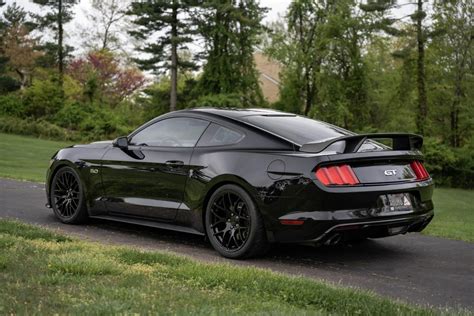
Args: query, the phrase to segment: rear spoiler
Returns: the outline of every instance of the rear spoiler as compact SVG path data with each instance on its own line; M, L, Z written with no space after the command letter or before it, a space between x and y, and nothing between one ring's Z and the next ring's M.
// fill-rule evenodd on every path
M401 133L375 133L371 134L362 134L345 136L316 142L310 142L302 145L299 151L311 153L317 153L321 152L333 144L338 142L345 141L345 146L344 153L353 153L357 152L365 141L369 139L392 139L392 150L420 150L423 143L423 137L415 134Z

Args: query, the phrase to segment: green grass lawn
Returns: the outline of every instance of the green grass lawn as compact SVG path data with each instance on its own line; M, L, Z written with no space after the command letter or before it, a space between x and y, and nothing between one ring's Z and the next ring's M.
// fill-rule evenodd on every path
M59 142L6 134L0 134L0 177L30 180L44 182L46 169L50 158L58 149L72 144L69 143ZM474 190L469 190L437 188L434 195L435 211L435 217L424 233L431 235L474 242Z
M0 220L0 314L82 314L86 315L113 314L185 314L202 315L255 314L300 315L424 315L442 314L441 310L434 310L392 301L361 290L343 288L299 277L289 277L262 269L237 267L231 265L204 263L166 253L141 251L129 248L108 246L72 239L47 230L13 221Z
M474 242L474 190L467 190L443 188L436 188L434 194L435 212L435 216L433 220L423 232L424 234L448 238Z
M71 143L43 140L35 138L8 134L0 134L0 177L37 181L38 182L45 182L46 170L48 168L49 160L58 149L71 145Z

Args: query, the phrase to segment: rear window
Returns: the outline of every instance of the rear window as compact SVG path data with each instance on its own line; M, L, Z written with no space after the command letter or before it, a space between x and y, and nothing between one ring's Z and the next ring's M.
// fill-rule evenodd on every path
M243 117L242 119L247 122L268 131L276 134L298 144L304 144L310 142L319 141L353 134L345 130L322 122L299 116L262 116L251 116Z

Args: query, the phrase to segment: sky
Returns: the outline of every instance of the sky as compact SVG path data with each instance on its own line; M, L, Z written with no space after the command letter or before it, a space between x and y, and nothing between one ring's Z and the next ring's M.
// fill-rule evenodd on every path
M87 24L86 13L91 5L91 0L80 0L78 5L74 9L75 13L74 20L65 27L66 33L67 35L65 40L67 44L79 48L75 53L80 53L80 43L81 41L79 33L79 27L83 27ZM291 0L260 0L261 5L269 9L263 23L267 23L276 20L280 16L284 15ZM40 7L30 0L3 0L7 4L0 9L0 13L9 5L15 2L26 10L32 12L41 13Z
M79 0L79 4L74 8L75 14L74 20L65 27L66 33L67 35L65 40L67 44L78 48L76 54L81 52L80 45L81 47L81 41L79 29L87 25L86 13L88 9L90 9L92 0ZM276 20L280 16L284 15L291 1L292 0L260 0L261 5L269 9L263 23L268 23ZM37 13L41 13L40 7L31 1L33 0L3 0L7 4L0 9L0 13L9 5L15 2L29 11ZM408 13L403 11L411 10L408 7L400 10L397 15L402 15ZM199 46L198 42L195 46ZM406 0L402 0L401 3ZM125 49L129 51L129 48Z
M269 22L278 18L278 14L284 14L291 0L261 0L260 2L264 7L268 7L270 9L264 22ZM31 0L4 0L7 5L15 2L23 7L28 10L38 11L38 6L34 4ZM81 0L76 10L78 14L76 16L75 22L80 22L84 17L81 10L86 10L90 5L90 0Z

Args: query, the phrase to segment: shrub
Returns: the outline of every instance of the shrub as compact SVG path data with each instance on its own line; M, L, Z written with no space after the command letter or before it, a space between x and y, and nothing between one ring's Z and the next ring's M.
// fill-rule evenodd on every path
M61 89L59 88L57 83L52 80L34 80L32 86L24 91L24 97L26 108L26 114L35 118L46 117L50 118L56 114L62 107Z
M425 165L428 171L432 174L441 174L443 170L452 167L456 164L456 157L453 149L439 141L435 139L426 137L424 141L423 152L426 160Z
M83 121L87 118L91 110L89 106L84 105L77 102L72 103L68 103L56 114L54 118L54 122L58 125L65 128L71 129L78 130Z
M470 188L474 188L474 159L472 155L474 151L473 144L468 144L462 148L454 149L432 138L426 138L423 152L425 156L425 166L435 180L437 185L455 187Z
M24 135L30 135L44 138L62 140L75 140L79 139L78 134L67 130L48 122L44 120L23 119L15 117L0 116L0 132L17 134Z
M0 115L5 116L25 117L26 113L26 109L25 104L22 99L20 94L14 93L6 95L0 95Z
M87 138L92 139L113 138L120 135L125 135L129 133L131 129L125 124L124 120L116 115L111 111L94 107L94 111L90 113L81 123L79 127L81 131L86 132Z

